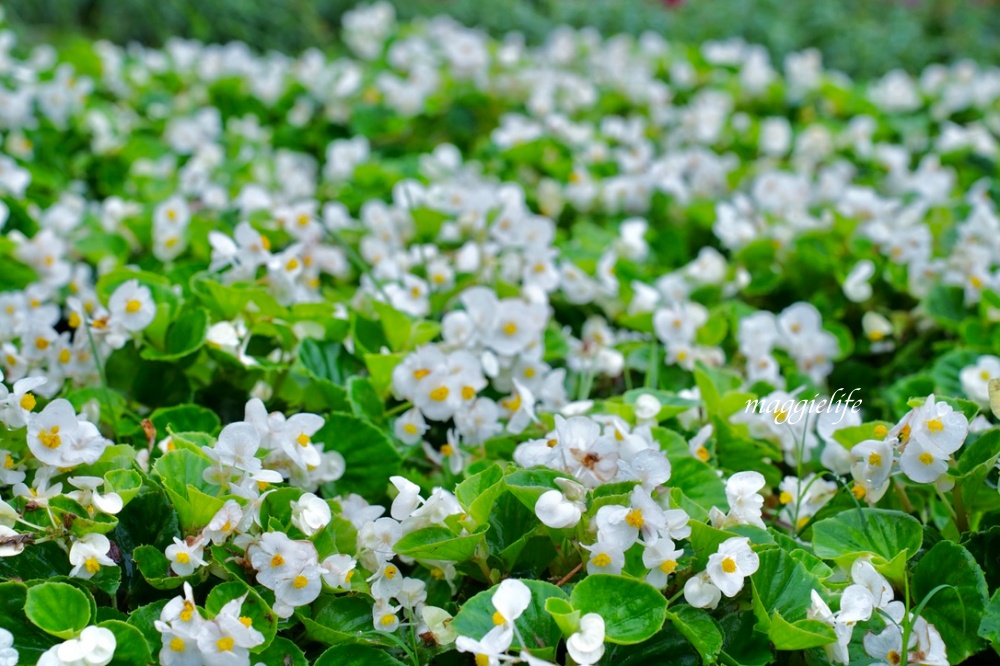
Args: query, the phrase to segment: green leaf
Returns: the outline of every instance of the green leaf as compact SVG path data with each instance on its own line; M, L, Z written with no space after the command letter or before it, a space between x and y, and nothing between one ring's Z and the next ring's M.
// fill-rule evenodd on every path
M137 628L125 622L118 620L107 620L97 625L109 630L115 635L116 645L114 654L109 666L145 666L153 661L150 646L142 632Z
M554 480L566 476L551 470L534 468L536 469L519 470L507 475L504 481L510 492L522 502L525 506L533 511L538 499L543 493L553 489L560 489Z
M130 502L138 493L142 485L142 478L138 472L131 470L120 469L107 472L104 477L105 483L103 490L105 492L116 492L122 499L124 504Z
M203 473L211 464L208 458L187 449L180 449L170 452L157 459L153 466L153 474L160 479L177 513L181 526L189 534L204 527L224 504L223 500L212 496L218 489L204 480Z
M687 498L695 502L706 509L710 509L714 506L724 510L729 509L725 489L725 485L712 466L694 457L681 457L671 461L671 476L668 483L671 487L680 489Z
M950 586L939 590L930 597L921 613L939 632L947 647L949 662L957 664L984 648L983 640L977 635L988 601L988 591L983 573L969 551L954 542L940 540L914 566L911 598L915 604L920 604L937 586L946 585Z
M818 620L802 619L790 624L782 615L777 611L772 614L768 635L776 650L796 651L819 647L836 641L836 635L832 627Z
M562 638L562 631L550 614L544 610L549 598L567 599L566 593L554 585L538 580L522 580L531 592L531 601L523 614L514 623L521 637L526 641L527 645L522 645L516 636L514 640L515 648L526 648L535 652L540 648L552 648L554 657L554 649ZM496 611L491 599L499 586L495 586L490 589L476 594L463 605L452 621L452 626L459 635L469 636L479 640L494 627L493 616Z
M336 645L346 643L368 643L392 645L391 639L386 639L383 634L374 631L372 623L372 602L357 596L322 596L313 605L313 614L311 618L304 614L306 609L297 610L296 615L305 627L307 636L311 639L327 645Z
M574 610L571 604L565 599L558 597L551 597L546 600L544 608L552 617L562 632L564 638L568 638L579 629L579 622L581 615L580 611Z
M923 534L921 523L906 513L890 510L864 508L844 511L836 515L813 524L813 551L819 558L832 559L842 566L848 567L861 554L871 554L877 556L872 559L873 565L894 582L901 583L902 572L899 565L913 556L921 546ZM896 566L886 567L894 559Z
M47 582L28 588L24 609L27 618L39 628L54 636L66 640L73 637L89 624L91 617L91 606L86 594L78 588L67 583Z
M640 396L649 394L656 398L661 403L661 408L656 418L661 421L674 417L702 404L700 400L682 398L671 392L659 389L644 388L640 389L633 389L625 392L622 397L624 403L628 405L634 405Z
M570 600L572 607L584 614L597 612L604 618L606 626L606 640L611 643L624 644L639 643L652 637L662 628L666 618L667 602L663 595L651 585L641 581L613 575L597 574L588 576L573 588Z
M274 638L277 630L277 617L272 609L256 591L240 580L233 580L215 586L209 594L205 603L205 609L213 617L218 614L226 603L245 595L239 614L241 618L246 617L250 618L253 628L260 632L264 637L264 643L249 650L255 653L265 650Z
M384 406L382 401L371 382L364 377L354 376L349 379L347 385L348 398L352 411L356 416L373 421L379 421L383 418Z
M723 635L714 619L704 610L685 605L680 605L667 612L667 617L677 629L694 647L698 652L705 664L710 664L716 661L723 645Z
M383 431L370 423L353 415L335 413L328 416L324 426L312 437L315 442L324 444L325 450L336 450L342 454L346 463L346 472L335 484L339 493L355 492L373 501L385 494L385 480L399 471L402 459L390 440Z
M406 666L383 650L361 645L343 645L329 648L314 662L314 666Z
M142 545L135 548L132 555L133 560L139 571L149 584L156 589L163 590L170 590L180 587L185 582L193 582L203 580L204 576L198 571L186 576L179 576L173 573L170 567L170 562L161 550L149 545Z
M208 312L202 308L187 309L183 314L169 325L162 352L151 346L144 347L140 354L144 359L158 361L175 361L196 352L205 344L208 328Z
M396 554L420 560L439 560L461 562L472 559L474 553L489 526L485 525L474 533L460 536L456 535L447 528L439 526L432 526L416 530L404 536L396 543L395 548Z
M804 566L780 548L771 548L758 553L759 568L750 578L753 594L753 608L758 620L758 628L767 631L775 613L779 613L786 621L794 622L805 618L811 602L811 590L821 590L818 580L806 570Z
M1000 590L996 591L985 610L982 620L978 629L978 636L990 642L995 652L1000 653Z
M290 640L280 636L275 638L268 648L254 657L253 664L262 663L266 666L309 666L309 662L301 648Z
M156 409L150 416L151 421L156 429L158 436L162 438L168 433L198 432L207 433L214 436L221 430L221 423L217 414L213 411L200 405L188 403Z
M35 664L42 653L61 641L38 628L27 619L24 612L27 590L27 586L19 582L1 582L0 587L0 626L11 632L13 639L13 647L19 651L20 663L26 663Z

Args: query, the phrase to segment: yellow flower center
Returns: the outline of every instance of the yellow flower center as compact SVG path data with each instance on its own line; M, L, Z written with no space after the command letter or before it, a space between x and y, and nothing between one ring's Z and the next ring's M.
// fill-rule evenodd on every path
M270 565L273 569L283 565L286 562L280 553L274 555L271 560Z
M523 372L523 376L528 379L532 378L536 375L536 371L534 367L530 367L525 368Z
M179 551L181 552L176 553L175 558L177 562L182 564L186 564L190 563L190 557L188 553L183 551Z
M918 460L923 464L927 466L931 465L934 461L933 455L928 452L924 452L919 456Z
M185 600L183 608L179 615L180 619L185 622L191 621L194 611L194 605L189 601Z
M292 584L295 589L301 589L307 586L309 582L308 578L301 574L296 576Z
M170 649L176 652L183 652L185 648L185 644L183 640L178 637L174 637L169 644Z
M406 423L403 427L404 432L410 435L414 435L418 433L418 429L416 425L412 423Z
M450 445L446 444L441 447L440 451L442 455L446 457L451 456L454 452L454 448Z
M659 570L668 575L671 574L677 569L678 563L674 560L666 560L659 565Z
M232 637L224 637L219 639L216 643L217 647L220 652L229 651L233 649L235 641Z
M495 625L501 625L507 622L502 614L497 610L492 616L492 620Z
M721 566L722 570L726 573L731 574L735 572L737 568L735 561L731 557L727 557L722 560Z
M463 386L461 393L462 399L468 401L475 397L476 393L475 389L471 386Z
M489 666L490 660L489 656L485 654L479 653L481 654L476 654L475 658L475 662L476 666Z
M611 564L611 557L605 553L600 553L591 559L591 562L596 566L601 568L606 567Z
M431 569L430 573L432 577L436 580L442 580L444 577L444 571L441 569L436 567Z
M515 394L501 401L501 404L507 409L512 412L518 411L521 405L521 398L519 394Z
M877 424L874 429L874 435L879 438L884 438L888 433L888 429L883 424Z
M39 441L47 448L51 449L55 449L62 445L61 438L59 435L59 426L53 426L49 431L43 430L39 432L38 437Z
M861 484L856 484L852 487L851 491L855 498L859 500L863 499L865 496L867 491Z
M300 433L296 440L300 446L305 447L309 445L311 441L310 437L304 433Z
M387 565L384 571L384 577L392 581L398 573L398 569L392 565Z
M296 270L299 266L299 261L293 257L286 263L286 271L292 271Z
M942 420L940 418L937 418L926 421L926 426L929 432L936 433L941 432L944 428Z
M788 504L793 501L792 495L786 491L782 491L779 496L779 502L782 504Z
M414 379L418 380L422 379L431 373L431 370L424 368L420 368L412 372Z
M696 450L695 454L697 458L704 462L708 461L710 457L710 454L706 447L701 446Z
M351 569L353 570L349 570L344 576L344 579L345 583L349 583L351 580L355 572L355 570Z
M381 617L380 622L383 626L390 626L396 621L396 617L392 614L386 614Z
M882 340L885 336L883 332L879 330L874 330L868 333L869 340L873 342L878 342Z
M512 336L516 334L518 330L517 324L514 322L507 322L502 328L503 333L508 336Z
M901 657L898 651L890 650L885 657L890 664L897 665L901 663Z
M641 530L644 525L644 518L641 509L632 509L626 514L625 521L631 526L637 529Z
M802 516L797 520L796 525L798 529L801 529L807 525L810 519L810 516Z
M80 315L75 312L71 312L68 318L68 323L69 327L75 329L79 327L82 322Z
M91 556L85 560L85 567L87 571L91 574L95 574L99 571L101 566L96 556Z
M43 351L48 348L50 343L47 339L42 337L38 337L35 341L35 345L37 349Z
M125 311L131 314L140 311L142 306L141 302L137 299L131 299L126 302Z
M774 419L776 423L782 423L786 421L789 415L789 412L785 410L780 409L775 412Z
M239 622L248 628L252 626L252 619L248 617L244 616L239 617Z
M175 221L178 217L177 212L173 209L167 209L166 211L166 215L167 219L171 221Z
M23 395L19 403L22 409L26 411L32 411L36 405L36 400L32 393L28 392Z
M72 355L69 349L64 348L60 352L58 358L59 361L64 364L69 363L72 358Z
M439 386L430 392L429 396L433 401L441 402L447 399L450 393L448 387L444 386Z
M260 245L265 251L269 251L271 248L271 242L268 237L262 234L260 237Z
M871 466L880 467L882 463L881 455L873 451L869 456L868 460L868 464Z
M984 370L980 374L981 379L986 380L990 380L991 376L989 372Z
M911 427L909 424L905 424L900 430L898 437L900 443L905 444L908 442L911 432Z

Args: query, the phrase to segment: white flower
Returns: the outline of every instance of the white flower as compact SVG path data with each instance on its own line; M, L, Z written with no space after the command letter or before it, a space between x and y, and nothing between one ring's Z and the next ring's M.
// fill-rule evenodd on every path
M766 480L761 473L754 471L744 471L732 475L726 482L725 491L730 508L729 519L737 524L743 524L754 525L761 528L765 527L762 517L763 497L758 493L766 486Z
M742 590L745 578L757 571L759 564L759 557L750 547L748 538L742 537L733 537L720 544L718 551L710 556L706 571L713 584L724 594L728 597L733 597Z
M105 483L103 477L78 476L68 478L69 484L79 489L66 494L89 510L112 515L119 513L123 507L123 500L117 493L111 492L102 495L96 490Z
M984 408L989 406L990 402L988 386L991 379L1000 379L1000 357L989 355L979 357L974 365L967 366L960 371L959 377L963 391L969 399L975 402Z
M174 544L165 548L165 555L171 563L170 568L179 576L187 576L206 564L203 555L205 540L203 536L197 536L183 540L173 537Z
M604 654L605 626L604 620L598 613L587 613L580 618L578 631L571 635L566 642L567 651L577 665L581 666L589 666L598 662Z
M322 575L323 581L332 588L338 589L349 590L351 585L350 582L356 568L357 564L356 560L348 555L340 554L336 554L328 557L321 563Z
M73 542L69 555L69 560L73 567L70 572L71 576L89 579L100 571L101 566L116 566L115 562L108 556L112 544L103 534L89 533Z
M878 501L884 494L888 487L894 461L893 440L865 440L854 446L851 450L851 454L856 460L851 469L857 487L863 491L863 495L858 495L870 503Z
M296 501L289 502L292 510L292 523L308 537L312 537L329 524L332 518L330 507L324 500L312 493L305 493Z
M0 422L5 423L10 429L16 429L25 426L37 402L31 391L44 384L48 381L46 377L26 377L16 381L13 386L13 391L9 391L6 386L0 383Z
M0 666L18 666L19 654L17 650L13 646L14 638L10 631L0 627Z
M85 627L79 637L68 640L51 648L40 657L37 663L41 666L104 666L112 661L117 644L114 633L105 628L94 626Z
M506 627L513 629L516 619L520 617L531 602L531 593L529 588L521 581L514 579L505 579L498 587L491 600L496 610L492 618L494 625Z
M655 425L656 418L662 406L659 400L651 394L646 393L639 396L636 400L634 407L634 413L637 420L640 424L645 423L650 423Z
M221 545L240 525L244 518L244 512L240 505L234 500L230 499L218 510L204 530L204 535L215 545Z
M402 521L409 517L413 512L423 501L420 495L420 487L402 476L391 476L390 481L396 488L398 492L391 505L390 514L393 519Z
M542 523L550 528L559 529L577 526L586 507L582 503L569 500L560 490L550 490L543 493L536 502L534 509L537 516Z
M866 301L871 298L873 291L872 287L868 282L874 274L875 270L875 266L873 262L869 260L862 260L857 263L844 280L843 286L843 290L848 299L856 303L861 303Z
M79 420L72 405L67 400L60 398L51 402L37 415L31 419L28 425L27 438L28 446L37 459L49 465L61 468L70 468L80 464L90 464L98 460L109 442L101 436L95 425L85 421Z
M669 575L675 571L679 560L683 555L683 550L676 549L674 542L669 538L662 538L644 548L642 559L644 567L651 569L645 580L650 584L659 589L666 587Z
M108 306L110 317L108 325L113 328L121 329L130 333L134 333L147 328L154 318L157 310L148 287L142 285L136 280L130 280L118 286L109 299Z
M687 580L684 587L684 597L688 604L696 608L708 608L712 609L716 608L721 598L721 591L711 580L706 571L702 572Z
M459 652L474 653L476 666L499 666L501 662L501 656L509 649L513 639L513 627L504 623L493 627L480 641L464 636L458 636L455 642L456 647Z
M587 570L588 574L604 573L609 574L620 574L625 563L625 556L622 547L612 543L603 543L599 541L589 546L582 546L591 553L587 562Z

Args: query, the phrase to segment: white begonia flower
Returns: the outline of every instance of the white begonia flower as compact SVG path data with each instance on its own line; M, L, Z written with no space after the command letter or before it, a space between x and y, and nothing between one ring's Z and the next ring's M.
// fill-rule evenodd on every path
M505 623L494 627L479 640L464 636L458 636L455 641L455 646L459 652L473 653L476 666L500 666L503 655L510 647L513 640L513 628Z
M394 433L399 440L408 445L412 445L418 443L429 428L424 418L419 409L411 408L398 417L394 424Z
M27 440L29 448L39 461L60 468L70 468L80 464L90 464L96 462L110 442L102 437L96 427L87 421L79 420L70 401L60 398L51 402L28 423Z
M726 482L725 490L730 509L729 518L739 524L754 525L761 528L765 527L762 517L762 510L764 499L759 493L766 486L766 480L761 473L754 471L744 471L732 475Z
M311 493L305 493L298 500L290 502L292 513L292 523L308 537L312 537L329 524L332 518L331 510L326 501Z
M69 560L73 567L68 575L88 579L100 571L101 566L118 566L108 555L111 548L111 544L107 537L101 534L89 533L74 541L69 553Z
M968 420L962 413L954 411L951 406L943 402L936 402L932 394L921 407L914 409L908 422L912 424L909 439L899 460L901 470L911 479L920 483L932 483L947 472L950 456L962 446L968 433Z
M0 627L0 666L18 666L19 662L19 654L17 649L13 647L14 642L14 638L10 631Z
M505 579L498 587L491 600L496 611L492 617L493 625L508 627L513 629L515 621L524 613L531 601L531 590L522 582L515 579Z
M867 311L862 317L862 329L866 337L871 344L871 350L875 353L880 353L890 351L895 348L895 343L891 339L895 331L891 321L881 314L874 311Z
M711 580L706 572L701 572L686 581L683 591L685 599L690 606L697 608L702 608L715 609L721 599L721 591Z
M634 407L635 417L639 425L646 424L655 425L657 416L662 408L660 401L654 396L645 392L637 398Z
M390 562L384 562L376 572L368 579L372 596L378 599L388 599L396 596L402 588L404 577L396 565Z
M199 567L205 566L204 554L205 538L199 535L198 537L189 537L185 540L173 538L174 544L165 548L165 555L170 562L170 567L174 573L180 576L192 575Z
M398 492L392 503L390 510L390 514L393 519L401 521L409 517L423 501L420 495L420 487L416 484L401 476L392 476L389 481L394 485Z
M750 547L748 538L742 537L733 537L723 542L715 553L709 556L706 572L714 585L727 597L733 597L741 591L744 585L744 579L758 570L759 566L759 557Z
M136 333L148 327L156 315L157 309L149 288L135 280L129 280L116 288L109 299L108 308L110 315L108 327L121 329L130 333Z
M820 621L834 629L836 640L832 643L825 645L824 649L828 657L835 663L848 664L850 659L848 648L852 637L853 631L851 627L838 621L835 615L814 588L811 592L811 605L807 612L807 619Z
M350 582L356 569L357 561L349 555L341 554L335 554L327 557L320 565L322 572L322 578L325 583L331 587L337 589L348 590L352 587Z
M843 290L848 299L856 303L861 303L870 299L873 292L872 286L868 283L875 271L875 266L873 262L869 260L861 260L852 269L845 279L843 285Z
M650 570L646 577L646 581L658 589L666 587L669 577L677 568L679 559L683 556L683 550L677 549L673 541L669 538L664 537L649 545L644 549L642 557L643 565Z
M6 386L0 383L0 422L5 424L12 429L17 429L26 425L37 403L36 399L32 391L49 380L45 377L24 377L14 382L13 391L9 391Z
M568 638L566 642L567 651L577 665L581 666L590 666L600 661L605 652L605 623L603 617L596 613L587 613L580 618L579 629Z
M538 499L534 508L535 514L543 524L550 528L559 529L567 528L576 526L580 521L585 505L581 506L581 503L571 501L561 492L555 489L544 492Z
M619 545L612 543L603 543L599 541L589 546L582 547L590 553L586 566L588 574L604 573L609 574L620 574L625 563L624 549Z
M79 476L68 478L68 483L79 490L65 494L90 510L112 515L119 513L122 509L124 504L122 499L117 493L111 492L102 495L96 491L105 483L102 477Z
M959 377L963 391L968 398L984 408L989 407L990 403L989 386L990 380L1000 379L1000 358L992 355L979 356L975 364L967 366L960 371Z
M88 626L80 633L79 637L68 640L51 648L41 655L37 663L41 666L105 666L110 663L113 658L117 645L114 633L106 628L94 626Z
M873 565L867 559L859 558L851 566L851 579L855 585L862 586L867 589L872 600L873 608L878 609L887 609L894 599L894 592L888 581L876 571Z
M869 503L877 502L887 490L895 458L893 440L865 440L854 446L851 450L851 455L857 460L850 469L857 486L861 490L855 492L859 497L863 497ZM863 495L858 494L863 490Z
M230 535L236 531L244 520L244 512L240 504L231 499L226 501L209 522L204 531L204 535L215 545L220 545L226 541Z
M840 602L840 609L836 614L836 618L839 623L850 625L866 621L870 618L874 610L874 600L870 590L865 585L854 584L847 587L842 594Z
M376 631L389 632L395 632L399 625L399 618L397 614L401 610L401 606L395 606L391 604L388 598L376 598L372 611L372 615L373 625Z

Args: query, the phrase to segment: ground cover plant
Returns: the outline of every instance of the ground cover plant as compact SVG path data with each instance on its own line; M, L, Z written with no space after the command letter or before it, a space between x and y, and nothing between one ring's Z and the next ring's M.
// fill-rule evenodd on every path
M594 30L557 29L539 46L492 38L444 18L397 22L389 5L376 4L345 15L346 56L258 54L246 47L173 40L161 50L101 43L67 53L0 35L0 423L0 664L378 664L951 664L995 661L1000 642L1000 496L998 492L1000 341L1000 219L996 211L1000 70L966 62L857 82L826 68L813 50L772 62L764 49L735 40L686 47L655 36L601 38Z

